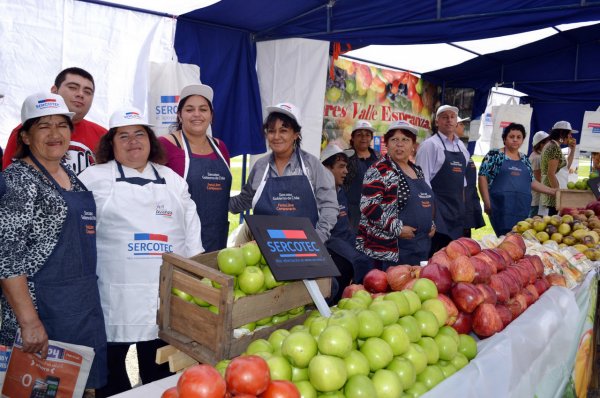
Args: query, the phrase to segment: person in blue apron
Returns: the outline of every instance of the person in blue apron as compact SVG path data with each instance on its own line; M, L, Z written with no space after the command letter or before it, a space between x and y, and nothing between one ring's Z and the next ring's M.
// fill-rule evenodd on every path
M531 165L526 155L518 152L526 136L526 132L523 125L512 123L504 128L502 135L504 147L500 149L491 149L484 158L479 173L479 188L484 205L484 209L489 216L493 228L497 236L506 235L518 222L527 218L529 213L531 201L531 189L547 194L554 195L557 190L545 186L533 178L533 173Z
M366 273L373 268L372 260L364 254L356 250L355 245L356 236L352 230L348 215L348 203L345 192L342 187L344 179L348 172L347 168L348 160L348 150L344 151L335 144L331 143L321 152L321 162L333 175L335 180L339 210L337 222L331 232L331 237L324 243L327 249L337 267L341 275L336 278L338 283L338 292L331 300L332 303L337 303L341 297L344 288L351 283L361 284Z
M228 214L228 207L232 178L229 166L229 154L224 142L211 136L207 132L213 119L213 91L211 87L201 84L195 84L184 87L181 93L177 111L177 131L169 135L159 138L165 149L167 156L166 166L170 167L187 181L191 196L195 203L202 225L202 241L204 248L207 252L216 251L226 247L229 229Z
M437 229L432 241L430 255L446 246L450 241L463 236L464 230L465 206L466 166L470 155L463 143L456 134L458 111L457 107L446 105L438 107L435 120L437 132L422 143L417 151L415 163L422 168L426 180L432 189L435 195Z
M93 195L64 163L64 157L68 150L73 126L71 119L74 113L69 111L61 96L48 93L39 93L28 97L24 102L21 113L23 125L17 138L16 161L4 171L9 191L0 201L0 283L2 287L2 325L0 329L0 344L11 345L16 332L20 327L24 352L39 353L44 359L48 353L48 339L92 347L95 355L86 385L88 389L101 388L106 382L107 375L106 350L107 342L96 274L96 206Z
M414 155L416 146L417 128L405 121L397 121L390 125L383 139L389 152L368 169L364 179L361 201L361 218L356 243L357 249L375 260L377 267L384 270L393 265L402 264L417 265L428 258L432 237L437 227L434 221L435 205L433 192L426 182L422 170L409 159Z
M351 134L348 167L348 174L344 181L344 187L348 201L348 215L352 230L356 235L360 219L360 202L363 178L367 170L373 163L377 161L378 157L371 145L375 130L369 122L365 120L356 120Z
M167 344L158 338L157 312L162 253L173 252L188 258L203 252L200 223L195 204L192 200L185 180L169 168L160 164L164 156L161 145L141 112L133 107L113 112L109 122L110 131L101 139L97 152L97 164L80 173L80 178L93 193L97 205L98 281L108 343L108 383L97 396L111 396L132 388L126 372L125 359L130 345L136 345L141 382L145 384L171 375L167 364L159 365L155 363L156 349Z
M320 239L324 242L330 237L331 230L337 222L338 208L335 189L335 184L332 174L320 163L319 159L300 148L302 138L298 107L289 103L282 103L267 107L268 114L263 126L271 154L258 159L250 171L247 182L242 188L240 194L230 198L229 210L235 214L252 209L255 215L278 215L300 217L306 217L310 219Z

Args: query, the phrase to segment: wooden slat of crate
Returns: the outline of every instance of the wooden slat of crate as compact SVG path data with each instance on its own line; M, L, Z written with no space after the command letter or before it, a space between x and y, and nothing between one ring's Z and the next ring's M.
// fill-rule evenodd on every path
M562 209L566 207L571 208L583 208L589 203L595 200L594 194L590 191L586 190L577 190L561 189L557 191L556 198L556 206L558 210Z

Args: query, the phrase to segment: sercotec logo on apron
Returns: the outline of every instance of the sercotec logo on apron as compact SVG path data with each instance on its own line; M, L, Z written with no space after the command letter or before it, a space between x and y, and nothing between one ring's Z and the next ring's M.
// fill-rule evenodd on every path
M148 258L154 256L162 256L163 253L169 252L173 252L173 245L169 243L169 239L168 235L148 233L135 233L134 236L133 241L128 243L127 247L129 252L133 254L134 258Z

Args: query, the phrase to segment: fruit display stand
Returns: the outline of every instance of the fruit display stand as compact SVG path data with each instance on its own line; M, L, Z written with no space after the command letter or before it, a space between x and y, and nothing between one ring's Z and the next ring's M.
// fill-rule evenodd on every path
M186 354L202 363L214 364L223 359L234 357L242 353L251 341L269 336L272 331L279 328L289 328L304 321L307 315L303 314L276 325L255 330L254 333L237 336L238 328L249 323L287 311L312 302L311 297L302 281L294 281L258 294L241 297L234 301L234 278L219 271L217 264L217 251L195 256L189 259L171 253L163 255L163 264L161 268L159 296L160 300L158 315L159 337ZM184 300L172 294L172 287L184 291L217 307L219 313L214 313L205 308ZM331 292L331 278L322 278L317 280L318 286L324 297L328 297ZM204 277L222 286L217 288L200 282Z
M559 189L556 194L556 208L559 210L565 208L583 208L590 202L595 200L594 194L588 190L581 190Z

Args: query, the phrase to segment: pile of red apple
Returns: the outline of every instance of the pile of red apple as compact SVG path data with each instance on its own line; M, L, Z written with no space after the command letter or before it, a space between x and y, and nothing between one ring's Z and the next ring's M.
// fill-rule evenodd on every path
M564 277L558 274L544 275L544 266L538 255L525 255L526 247L523 238L517 234L509 234L495 249L482 249L476 240L468 238L460 238L452 242L445 248L435 253L425 267L402 265L390 267L386 272L379 270L372 270L365 277L363 283L365 289L375 295L391 290L397 291L411 288L418 278L426 278L432 280L436 285L440 294L438 298L446 305L448 316L447 324L452 326L460 333L469 333L473 330L479 337L488 337L502 330L529 307L552 285L567 286ZM362 289L360 285L356 285L348 291Z

